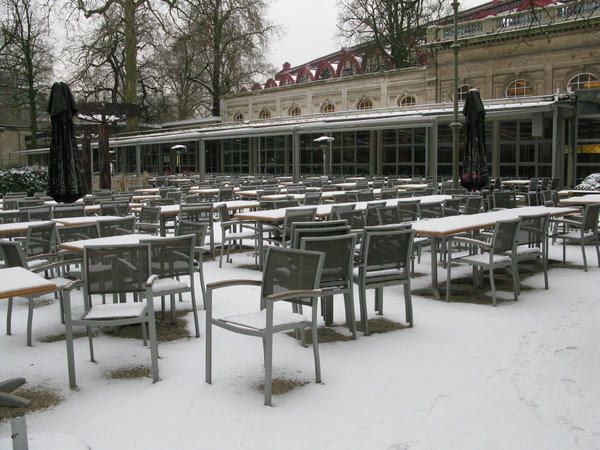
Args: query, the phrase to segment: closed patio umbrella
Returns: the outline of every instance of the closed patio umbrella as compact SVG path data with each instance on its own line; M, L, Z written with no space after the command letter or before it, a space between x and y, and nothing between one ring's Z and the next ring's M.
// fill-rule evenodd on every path
M463 110L463 114L466 118L465 143L464 147L462 171L460 185L469 190L479 190L489 183L489 177L486 158L487 150L485 140L485 111L478 89L471 89L467 94L467 98Z
M51 141L49 154L50 158L48 170L48 195L58 202L71 203L83 197L87 192L87 186L84 176L81 159L75 136L73 119L78 110L71 92L67 84L63 82L56 82L52 86L49 102L46 110L51 116Z

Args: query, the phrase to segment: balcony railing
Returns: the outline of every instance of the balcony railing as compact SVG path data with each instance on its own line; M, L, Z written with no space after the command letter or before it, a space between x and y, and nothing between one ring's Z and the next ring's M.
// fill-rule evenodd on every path
M513 13L506 13L477 20L460 23L457 28L458 39L487 35L515 30L549 25L562 22L587 19L600 16L600 0L589 0L551 6ZM428 44L453 40L454 36L454 25L428 27L427 40Z

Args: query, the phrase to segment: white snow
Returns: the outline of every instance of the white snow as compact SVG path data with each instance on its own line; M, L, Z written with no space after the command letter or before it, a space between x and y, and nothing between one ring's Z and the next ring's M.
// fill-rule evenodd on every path
M315 384L312 351L285 334L276 335L274 350L274 376L303 380L310 383L286 395L273 397L273 407L263 406L263 394L254 388L263 381L262 344L258 339L213 329L213 385L204 382L205 356L204 311L200 311L202 337L159 344L161 382L152 385L151 379L109 380L103 374L113 368L150 363L150 354L140 341L103 336L94 339L97 363L90 363L86 338L76 339L75 350L78 390L68 389L65 342L35 343L33 348L26 347L26 300L15 299L12 337L0 330L0 380L24 376L29 386L45 385L60 392L66 400L51 410L27 414L28 434L65 433L86 443L91 449L316 449L461 450L600 449L600 276L594 248L588 247L589 272L552 265L549 291L544 290L542 274L523 282L535 289L522 291L518 302L502 302L497 306L438 301L413 295L415 327L366 337L359 333L359 340L320 345L323 384ZM258 308L259 287L236 287L220 290L215 298L215 315L222 317ZM251 254L232 253L233 263L219 270L217 261L205 263L205 280L261 278L261 273L237 266L254 262ZM61 332L58 302L34 309L34 339ZM385 288L383 317L404 322L403 286ZM415 271L427 274L413 279L413 289L430 285L430 254L425 252ZM582 263L579 247L567 247L568 262ZM344 322L342 298L335 298L335 322ZM10 422L0 423L0 442L10 436ZM553 244L550 249L550 258L562 260L562 247ZM456 267L452 272L454 278L471 272L469 267ZM370 317L374 317L372 291L367 294ZM82 308L77 292L72 305ZM190 307L188 296L177 307ZM187 316L190 330L194 327L191 314ZM2 313L7 301L0 300ZM442 281L446 271L439 270Z

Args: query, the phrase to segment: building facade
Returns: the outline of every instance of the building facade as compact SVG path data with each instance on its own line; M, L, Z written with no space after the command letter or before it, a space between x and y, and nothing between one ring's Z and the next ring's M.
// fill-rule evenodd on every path
M460 102L471 88L479 89L487 111L488 161L492 176L561 177L563 185L572 186L590 173L600 172L600 114L598 92L600 88L600 1L581 1L527 9L520 1L490 3L461 13L458 35L460 45L458 86L454 87L452 42L454 35L452 25L429 27L426 41L417 49L419 65L404 69L368 73L378 55L361 53L361 48L346 49L300 66L292 67L286 63L282 71L263 85L255 84L251 90L225 96L221 100L222 122L198 126L174 127L157 132L112 138L110 146L117 150L118 171L267 173L278 174L364 174L446 176L452 173L452 131L453 96L456 88ZM329 135L335 140L325 145L314 139Z

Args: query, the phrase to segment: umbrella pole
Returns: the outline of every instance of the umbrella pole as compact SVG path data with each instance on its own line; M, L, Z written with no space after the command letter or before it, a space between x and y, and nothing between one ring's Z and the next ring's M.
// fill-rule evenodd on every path
M459 134L461 126L458 116L458 56L461 46L457 43L458 35L458 8L460 4L457 0L452 3L454 22L454 41L451 47L453 54L454 82L454 110L453 123L450 124L453 136L452 157L452 170L453 188L455 189L459 188Z

